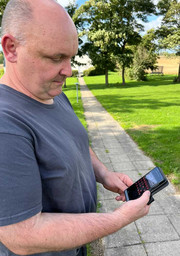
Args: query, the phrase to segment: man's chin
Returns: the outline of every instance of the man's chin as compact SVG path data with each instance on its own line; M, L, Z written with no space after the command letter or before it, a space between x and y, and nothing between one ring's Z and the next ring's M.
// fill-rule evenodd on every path
M59 88L53 89L51 91L50 90L48 94L51 98L55 98L53 97L60 95L62 92L62 86L57 87Z

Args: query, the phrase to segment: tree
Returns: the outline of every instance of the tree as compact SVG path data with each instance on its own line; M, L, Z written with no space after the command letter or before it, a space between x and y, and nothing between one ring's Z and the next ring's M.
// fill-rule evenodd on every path
M150 52L142 45L144 44L139 44L136 48L134 55L133 64L131 69L130 70L130 76L134 79L138 80L139 81L146 81L147 79L146 74L147 76L146 70L150 68L150 69L154 69L154 66L156 62L157 58L156 54Z
M2 16L5 8L9 0L1 0L0 3L0 28L1 26Z
M81 16L85 24L83 33L87 35L87 42L83 47L91 58L94 65L96 65L100 63L103 68L106 75L106 85L108 82L108 69L113 65L114 61L118 59L120 63L122 70L122 76L123 84L125 84L125 68L130 66L132 62L133 57L133 53L129 47L131 45L136 45L140 43L141 39L139 32L143 30L143 27L138 20L147 21L147 15L155 12L155 6L151 0L89 0L77 10L74 18Z
M114 70L116 66L114 56L112 56L112 54L106 50L102 50L102 49L92 42L88 42L83 46L83 50L86 54L88 51L89 58L90 58L95 69L98 73L105 74L105 84L107 85L109 84L108 79L108 70Z
M134 52L134 56L133 63L130 70L130 77L137 80L143 80L141 81L147 80L146 74L147 76L146 70L149 69L153 70L155 67L155 63L156 65L158 55L157 55L156 51L158 47L156 43L155 42L156 37L154 28L150 30L148 31L147 32L142 38L142 39L141 43L137 46L135 46L133 52Z
M73 20L73 18L75 13L78 7L78 4L76 4L75 0L74 0L70 2L65 8L68 13ZM82 25L83 27L83 22L81 18L79 16L75 21L74 19L74 23L78 31L81 30ZM84 54L83 53L81 49L81 45L83 44L83 41L79 36L78 40L79 46L77 55L80 57ZM83 63L80 63L74 59L76 58L74 56L72 59L72 65L83 65Z
M176 52L176 55L180 56L180 6L180 2L177 0L163 0L159 1L158 6L160 12L163 16L162 24L160 28L156 31L157 36L158 36L160 48L172 50ZM180 82L180 61L179 64L179 68L177 81Z

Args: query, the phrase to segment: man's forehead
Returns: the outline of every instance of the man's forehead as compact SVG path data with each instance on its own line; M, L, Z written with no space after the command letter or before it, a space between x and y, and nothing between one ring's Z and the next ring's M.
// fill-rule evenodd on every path
M34 18L32 24L30 24L27 32L28 38L34 46L38 48L40 52L46 51L48 54L51 53L51 55L65 55L69 54L74 56L77 52L78 38L76 29L74 23L64 9L58 4L51 0L43 1L47 4L42 4L41 9L38 3L42 2L42 0L37 0L37 6L34 7ZM33 0L33 4L35 3ZM69 46L71 49L70 51Z
M76 37L72 37L64 38L62 37L58 38L57 36L56 41L53 37L49 38L48 37L44 38L42 36L41 40L42 41L38 40L39 41L38 45L34 44L35 47L38 51L40 55L54 58L62 56L66 57L70 57L70 58L76 55L78 50L78 38Z
M53 0L45 0L47 1L41 0L37 0L32 2L34 3L32 4L34 15L39 22L41 21L45 22L52 21L47 18L52 17L50 18L54 20L55 19L59 17L63 23L64 18L65 19L70 19L69 15L67 13L63 7L55 1Z

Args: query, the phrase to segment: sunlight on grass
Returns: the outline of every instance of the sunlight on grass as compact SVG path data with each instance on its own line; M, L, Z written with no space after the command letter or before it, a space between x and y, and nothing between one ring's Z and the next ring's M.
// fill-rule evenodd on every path
M104 86L104 76L92 77L84 77L85 81L93 93L103 106L122 126L132 137L137 142L139 146L147 155L151 157L155 164L163 168L166 174L172 174L176 176L175 183L180 184L180 123L180 84L172 84L173 76L149 76L149 80L145 82L130 81L129 80L125 86L121 85L121 78L116 74L111 73L109 77L110 86Z
M78 103L77 100L76 83L78 82L77 78L75 78L71 77L73 78L68 78L66 82L67 86L67 88L63 88L63 91L67 96L71 103L74 110L74 111L78 117L85 128L87 129L87 126L86 121L84 115L84 111L82 103L81 98L80 88L78 88Z

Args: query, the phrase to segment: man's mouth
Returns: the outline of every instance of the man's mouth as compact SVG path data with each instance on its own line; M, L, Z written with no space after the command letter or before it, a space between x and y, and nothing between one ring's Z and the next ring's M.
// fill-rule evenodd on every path
M64 81L53 81L53 83L58 84L60 86L64 84Z
M57 84L63 85L66 79L62 79L64 80L56 80L52 81L55 83L59 83Z

